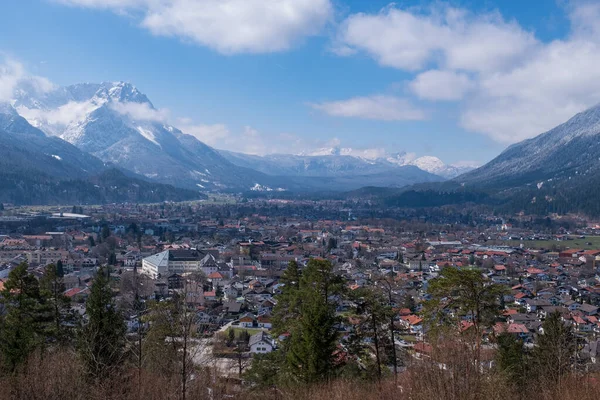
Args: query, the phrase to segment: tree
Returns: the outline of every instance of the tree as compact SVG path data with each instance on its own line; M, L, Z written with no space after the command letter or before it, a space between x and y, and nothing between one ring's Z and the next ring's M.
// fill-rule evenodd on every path
M528 384L529 358L528 354L524 351L523 342L510 333L502 333L497 338L498 349L496 355L496 364L499 372L503 374L508 382L514 383L518 389L522 389Z
M336 239L331 237L331 238L328 239L327 248L327 252L330 252L332 249L337 248L337 241Z
M70 298L64 295L65 288L62 278L59 274L58 266L50 264L45 268L45 272L40 281L40 292L43 299L49 322L46 329L47 340L60 344L66 344L72 339L72 328L75 322L75 315L71 308L71 303Z
M229 328L227 332L228 336L227 343L228 341L228 346L230 346L234 343L235 339L235 330L231 328Z
M120 365L123 360L125 343L125 335L126 329L123 317L116 307L110 285L108 270L100 269L94 279L86 305L87 322L80 329L78 340L79 353L87 370L88 375L92 378L101 379L106 378L116 368Z
M279 334L283 333L287 330L291 329L291 324L298 319L299 313L300 298L299 295L301 274L298 265L296 261L290 261L286 270L281 278L282 290L281 294L277 298L277 303L274 308L273 313L273 331Z
M58 260L56 264L55 271L57 277L59 278L63 278L64 276L64 268L62 260ZM54 268L53 269L54 271Z
M563 379L570 369L572 364L576 349L576 343L572 328L571 326L564 323L558 311L549 315L542 324L543 334L539 335L537 341L537 345L533 352L533 362L537 375L544 383L561 385Z
M398 359L396 350L395 335L395 314L392 307L393 305L393 278L381 279L380 282L384 289L387 296L387 307L386 312L388 316L389 320L389 337L391 344L392 356L392 360L394 371L394 375L396 379L398 372ZM413 308L410 308L412 312L416 306L414 304L414 300L411 295L406 295L411 299L413 303Z
M358 305L357 311L364 316L363 320L356 328L356 333L361 339L358 343L365 343L364 339L368 339L372 340L376 363L377 379L381 381L383 358L384 353L382 346L384 342L384 338L389 331L385 328L385 324L390 322L390 315L394 316L391 309L392 308L386 305L387 301L381 293L372 288L363 288L354 292L355 301Z
M95 245L95 241L93 236L89 236L88 238L89 244L90 247L94 247Z
M205 326L198 326L196 308L186 303L187 291L192 289L191 285L195 285L197 290L198 283L187 282L183 292L175 295L169 300L152 304L148 313L148 318L150 326L146 339L147 354L155 369L159 368L162 373L175 373L180 381L180 399L185 400L189 383L194 374L194 360L204 362L209 360L197 360L202 348L193 340L197 333L203 333Z
M275 351L267 354L258 354L254 356L251 366L243 374L245 380L254 384L259 389L269 388L275 386L283 376L282 366L285 366L285 354L280 351Z
M43 328L43 319L41 314L40 299L41 301L39 282L32 274L28 273L28 264L24 262L15 267L10 273L2 291L0 301L4 308L0 326L0 350L5 366L10 372L14 372L19 365L25 362L33 350L44 343Z
M111 252L108 258L108 264L112 266L115 266L117 264L117 260L116 255L114 252Z
M101 235L102 239L105 239L109 237L111 233L108 225L104 225L102 226Z
M337 320L335 313L335 305L331 298L341 294L343 285L341 279L333 273L333 268L330 261L311 259L301 277L298 295L299 309L299 315L298 320L291 324L289 343L286 355L287 364L294 377L301 382L308 383L320 381L326 379L332 374L334 367L334 353L336 349L337 333L335 327Z
M500 312L500 298L506 291L506 287L496 284L490 283L487 278L482 275L480 271L472 269L460 269L453 267L448 267L442 270L440 277L430 281L428 292L432 298L425 303L425 317L433 332L436 333L438 327L448 327L459 329L462 321L467 320L472 324L476 349L474 353L476 366L479 362L481 341L484 328L492 326Z

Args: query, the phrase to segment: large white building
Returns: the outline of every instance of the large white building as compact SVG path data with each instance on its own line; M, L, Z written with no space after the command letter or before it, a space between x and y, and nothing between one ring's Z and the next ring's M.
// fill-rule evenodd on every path
M183 250L180 249L176 250L167 250L157 254L147 257L142 260L142 273L147 275L154 279L165 277L174 273L181 274L202 271L207 275L218 270L218 267L214 257L211 254L196 250L187 249Z

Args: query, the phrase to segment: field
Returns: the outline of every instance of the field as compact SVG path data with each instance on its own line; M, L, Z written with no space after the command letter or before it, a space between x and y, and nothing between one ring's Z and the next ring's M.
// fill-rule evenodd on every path
M587 250L596 249L600 249L600 236L587 236L584 238L579 238L579 236L570 236L568 240L559 241L553 240L526 240L520 241L516 240L502 241L494 241L495 244L502 245L507 245L517 247L522 243L525 248L540 249L551 249L554 247L557 249L583 249Z

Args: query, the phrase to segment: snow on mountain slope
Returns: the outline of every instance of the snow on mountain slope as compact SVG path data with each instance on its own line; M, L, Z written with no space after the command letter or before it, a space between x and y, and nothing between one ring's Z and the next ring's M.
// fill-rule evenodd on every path
M475 170L460 176L457 181L464 184L500 187L509 187L527 184L538 184L544 180L562 178L567 179L600 173L600 104L574 116L566 122L539 136L520 142L509 147L497 157L485 165Z
M123 82L105 82L98 84L81 84L58 88L45 94L38 94L26 88L19 89L13 103L19 113L50 136L57 136L85 151L111 163L158 181L185 187L211 189L243 186L244 182L237 168L212 149L190 136L185 139L185 145L180 139L184 133L167 123L165 112L156 109L147 97L131 84ZM252 178L261 180L260 176Z
M476 168L472 165L448 165L438 158L433 156L425 156L417 158L415 154L403 152L388 154L384 149L359 149L336 147L329 148L323 148L310 152L299 153L299 156L308 157L322 157L349 156L372 165L376 165L380 168L389 168L391 164L398 166L406 166L410 165L415 166L426 172L449 179ZM264 158L273 158L273 155L268 155Z

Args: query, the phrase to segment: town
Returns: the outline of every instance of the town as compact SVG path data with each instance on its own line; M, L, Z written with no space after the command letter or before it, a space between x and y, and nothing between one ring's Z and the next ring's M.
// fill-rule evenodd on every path
M498 335L512 335L526 349L533 349L544 332L544 322L554 315L571 330L577 344L572 367L595 371L600 364L600 225L578 218L536 219L519 214L510 218L474 213L433 217L435 224L418 214L394 218L374 218L366 205L332 201L233 199L176 203L27 208L4 204L0 221L0 293L14 270L25 264L29 273L41 280L49 265L56 266L70 311L80 320L88 319L86 305L100 271L107 271L113 299L125 322L129 347L143 341L157 322L155 304L164 304L179 298L187 319L184 328L167 333L164 340L187 341L188 374L196 368L207 368L218 379L244 386L274 385L256 372L275 359L269 355L287 347L292 327L280 313L290 313L289 290L291 265L299 275L316 265L327 265L343 287L330 296L335 316L334 363L352 365L356 374L399 375L411 365L429 360L445 364L436 350L436 327L427 322L428 305L435 296L434 283L448 271L473 271L484 287L500 288L496 314L487 326L475 312L456 312L447 304L443 308L456 318L454 327L460 335L476 328L482 344L478 362L490 370L497 362ZM368 296L385 309L380 311L369 306ZM352 345L358 337L361 350Z

